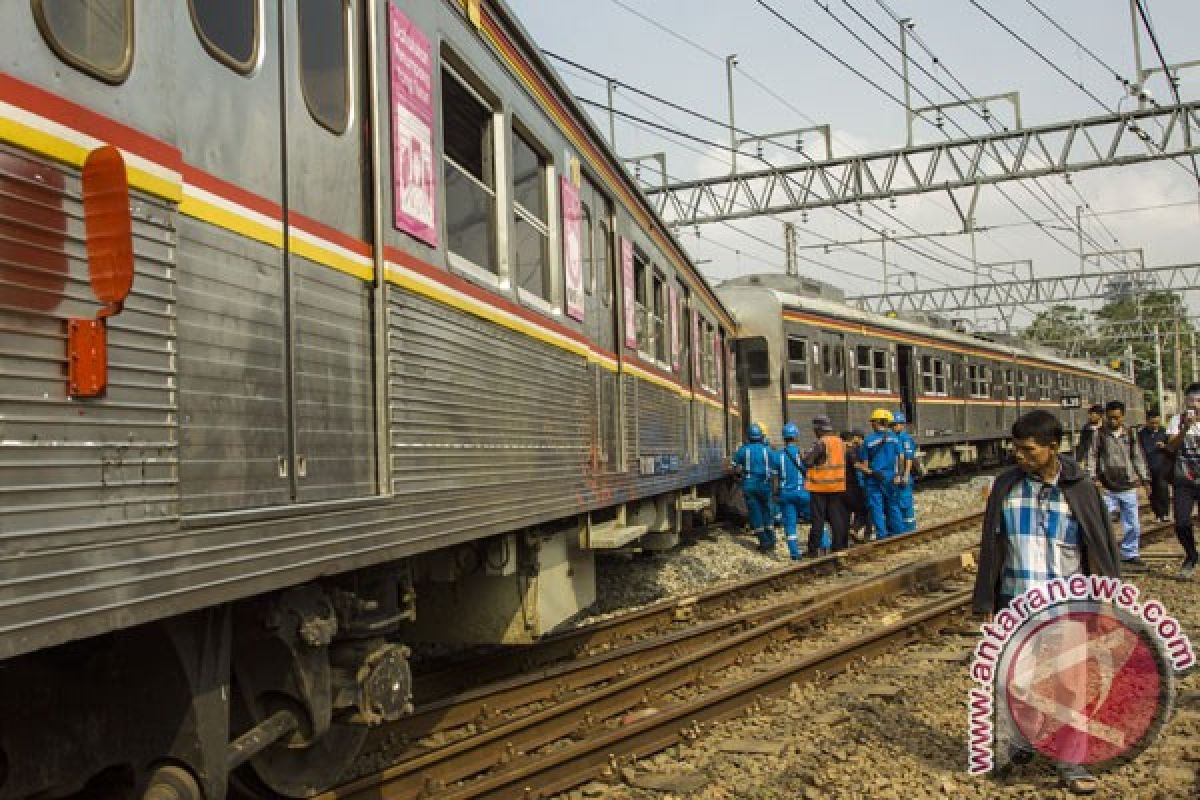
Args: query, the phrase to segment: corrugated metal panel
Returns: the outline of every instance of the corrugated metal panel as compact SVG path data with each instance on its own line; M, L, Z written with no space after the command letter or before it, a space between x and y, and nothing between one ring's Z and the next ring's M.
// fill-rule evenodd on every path
M180 218L179 270L179 368L183 505L185 514L286 504L290 499L289 479L280 476L276 460L287 455L283 284L280 251L184 216Z
M455 525L457 515L485 505L514 523L569 515L579 507L583 476L589 468L593 399L586 360L479 319L410 294L395 298L390 319L390 380L394 491L403 497L440 489L455 493L442 499L441 517L446 525ZM550 504L544 509L534 508L539 501Z
M82 544L173 527L178 516L174 310L174 216L169 208L141 196L134 201L135 279L123 311L108 320L108 390L102 398L72 399L67 394L67 318L94 318L99 308L89 283L78 176L6 150L0 150L0 357L0 555Z
M676 393L654 384L646 383L638 388L638 407L639 447L639 456L676 455L682 459L682 418L686 411L685 401Z
M297 461L304 457L305 475L297 475L299 501L310 501L364 496L375 494L375 431L370 287L359 279L311 263L292 254L291 259L294 299L295 337Z

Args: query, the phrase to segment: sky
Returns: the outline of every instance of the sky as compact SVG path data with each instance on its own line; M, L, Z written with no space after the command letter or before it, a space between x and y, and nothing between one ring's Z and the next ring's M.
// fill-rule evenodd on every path
M508 0L539 46L580 65L722 122L729 119L725 56L736 53L733 86L736 127L758 134L830 124L834 157L903 147L906 133L897 17L913 20L909 67L914 105L930 105L968 96L1018 92L1023 125L1038 126L1135 109L1138 104L1113 74L1133 82L1136 67L1129 0L772 0ZM834 283L850 295L879 293L883 289L880 229L890 237L954 233L887 245L890 291L970 284L976 275L1011 279L1013 271L1042 277L1079 271L1076 208L1082 221L1085 252L1141 249L1147 266L1193 263L1200 240L1200 184L1187 158L1090 171L985 187L978 200L974 249L945 191L865 205L828 209L679 229L678 236L706 277L715 282L743 274L784 271L783 221L797 225L801 273ZM670 181L728 174L730 167L729 131L619 87L614 107L712 144L670 136L618 116L615 148L623 159L664 151ZM1194 0L1147 0L1151 24L1168 65L1200 59L1200 4ZM941 131L928 119L914 123L914 143L932 142L988 130L976 107L947 110ZM605 103L605 80L551 59L575 94ZM773 166L800 162L791 135L761 151ZM1200 67L1178 72L1183 101L1200 99ZM1089 257L1087 264L1107 269L1138 263L1138 254ZM1159 59L1144 27L1138 26L1143 67L1157 66ZM1168 83L1158 74L1145 87L1162 105L1172 102ZM1015 125L1011 103L988 103L995 124ZM972 316L982 329L1002 327L1001 315L987 309ZM738 157L739 169L762 167L751 144ZM818 158L824 146L816 135L804 136L805 153ZM607 110L591 109L600 131L608 132ZM1009 323L1027 322L1035 309L1019 309ZM646 182L659 179L648 161L640 173ZM842 65L795 29L810 37L847 63ZM1189 291L1192 314L1200 313L1200 301ZM1026 41L1025 45L990 17L989 13Z

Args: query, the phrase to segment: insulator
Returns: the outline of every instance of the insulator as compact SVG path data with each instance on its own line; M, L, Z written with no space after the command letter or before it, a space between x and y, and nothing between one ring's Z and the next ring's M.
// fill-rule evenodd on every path
M761 140L756 143L756 153L758 158L762 158L763 154L763 146Z
M802 153L804 148L803 139L801 135L797 135L796 141L795 148L798 153Z
M986 105L983 104L981 114L982 112L982 117L985 121L990 119L990 111Z
M801 215L802 223L807 223L809 218L807 210L802 210Z
M897 200L893 197L889 197L889 205L890 209L895 210L897 207Z
M861 216L862 214L862 206L861 202L856 202L856 210L857 214Z

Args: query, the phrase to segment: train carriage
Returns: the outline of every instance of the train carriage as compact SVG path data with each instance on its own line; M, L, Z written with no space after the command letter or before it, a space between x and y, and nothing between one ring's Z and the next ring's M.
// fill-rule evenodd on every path
M695 514L709 514L739 422L730 400L734 322L502 2L364 0L135 3L131 0L33 1L5 6L0 86L0 685L0 798L60 795L104 779L185 796L223 797L230 767L247 760L245 785L297 797L328 785L354 756L368 726L404 713L410 703L406 642L526 642L573 617L594 598L594 552L629 544L668 547ZM231 740L255 729L266 747L228 751Z
M1035 408L1059 409L1062 395L1079 394L1084 405L1116 399L1126 402L1132 423L1142 420L1141 395L1130 379L1107 369L1015 345L967 335L953 329L875 315L852 308L818 284L775 276L749 276L722 284L717 291L739 322L739 392L746 421L752 419L774 428L789 420L799 423L803 438L813 437L807 421L817 415L828 415L837 429L866 428L872 409L903 410L920 445L924 464L932 471L952 470L962 465L997 463L1006 456L1010 426L1020 414ZM1064 421L1073 428L1084 423L1081 411L1077 421L1071 412Z

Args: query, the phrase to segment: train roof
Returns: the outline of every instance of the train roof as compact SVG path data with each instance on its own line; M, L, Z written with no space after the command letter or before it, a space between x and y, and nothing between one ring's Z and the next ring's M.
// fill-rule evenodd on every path
M844 322L856 323L899 333L930 339L979 350L984 350L1011 357L1019 355L1047 363L1092 373L1100 377L1130 383L1130 379L1120 372L1081 360L1068 358L1043 348L1001 343L983 337L940 328L914 321L885 316L853 307L837 300L797 294L769 286L757 285L744 280L725 283L718 287L718 293L726 296L726 304L737 308L728 298L731 293L737 291L769 292L774 295L784 309L834 318Z

